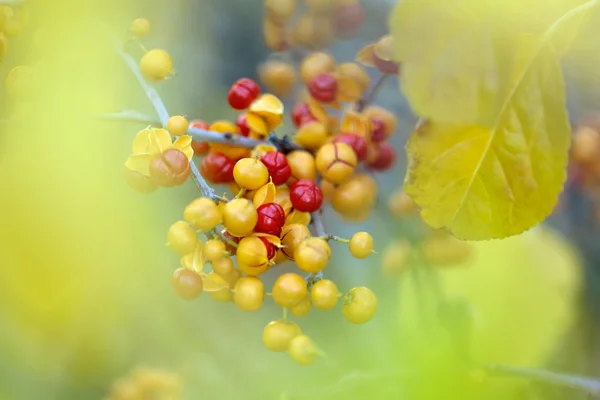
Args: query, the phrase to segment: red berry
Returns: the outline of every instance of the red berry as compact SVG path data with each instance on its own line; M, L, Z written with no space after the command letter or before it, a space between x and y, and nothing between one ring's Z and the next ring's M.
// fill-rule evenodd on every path
M210 152L202 161L200 167L200 171L203 177L211 183L216 184L221 184L233 182L233 171L235 164L235 162L225 155L218 152Z
M291 114L292 120L295 126L299 127L305 123L312 120L317 120L311 113L309 105L306 103L300 103L293 107Z
M378 144L377 150L378 154L377 158L373 162L367 165L372 169L378 171L383 171L391 169L394 166L396 158L396 153L393 147L389 143L385 142L382 142Z
M364 161L367 156L367 144L364 138L358 135L351 133L345 133L335 137L332 142L336 143L340 142L350 145L356 154L359 161Z
M276 255L277 249L275 245L271 243L265 238L264 237L260 237L260 239L264 244L267 250L267 256L268 260L269 260L273 259Z
M278 203L268 203L262 205L257 208L258 220L254 230L258 232L270 234L279 237L286 218L283 208Z
M290 167L288 163L287 157L283 153L275 151L270 151L272 152L267 152L262 155L260 161L266 166L270 176L274 185L278 186L283 184L287 182L290 177L292 172Z
M351 4L341 7L334 18L334 26L337 37L346 37L354 33L364 22L364 10L361 4L357 3L355 4Z
M195 156L207 154L210 148L209 143L196 141L192 141L191 145L194 152ZM189 128L208 130L210 126L207 122L200 120L193 120L189 122Z
M325 73L321 73L314 77L310 82L308 86L309 91L312 97L318 101L327 103L335 100L336 98L338 86L337 81L333 75Z
M371 138L373 142L380 142L384 140L385 140L386 136L386 131L385 133L386 128L383 120L379 118L375 117L370 120L371 126Z
M323 196L321 190L314 181L307 179L299 179L290 188L290 198L293 208L302 212L314 212L320 209L323 202Z
M250 133L250 128L248 125L246 117L246 113L243 113L238 116L236 123L237 126L241 135L245 137L248 137Z
M228 102L233 109L240 110L247 109L250 105L260 94L260 89L256 82L248 78L242 78L234 83L230 89L228 95Z

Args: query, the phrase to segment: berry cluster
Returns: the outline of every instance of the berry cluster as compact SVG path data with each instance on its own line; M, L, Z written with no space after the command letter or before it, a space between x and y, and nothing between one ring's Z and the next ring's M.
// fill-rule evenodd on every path
M171 372L140 366L134 369L126 376L114 382L110 389L110 393L105 400L131 400L154 399L177 399L181 398L181 381L178 375Z

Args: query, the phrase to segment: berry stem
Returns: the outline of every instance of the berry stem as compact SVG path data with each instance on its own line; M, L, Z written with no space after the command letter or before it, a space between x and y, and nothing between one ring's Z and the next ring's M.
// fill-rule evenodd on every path
M316 211L316 212L311 213L311 222L315 230L316 235L319 236L324 237L328 237L328 236L325 232L324 224L323 224L321 212L320 211Z
M287 307L283 307L283 321L288 321L288 309Z
M235 197L237 199L241 198L242 197L246 194L246 190L247 189L244 188L240 189L240 190Z
M362 112L370 104L371 104L379 91L384 84L386 80L390 75L389 74L381 73L376 81L369 91L357 102L357 111Z

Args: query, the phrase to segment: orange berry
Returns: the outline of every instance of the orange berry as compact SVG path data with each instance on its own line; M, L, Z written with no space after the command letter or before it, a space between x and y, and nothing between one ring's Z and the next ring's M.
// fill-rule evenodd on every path
M258 74L261 81L268 90L279 97L285 97L293 88L296 82L297 78L294 68L291 64L282 61L274 60L270 60L262 64L258 69Z
M373 238L369 233L365 232L358 232L353 235L350 240L349 245L349 249L353 257L360 259L367 258L373 251Z
M294 254L294 259L298 267L305 272L313 273L317 273L323 270L327 265L331 256L331 250L327 241L321 238L315 237L310 237L304 240L303 240L295 247Z
M325 199L330 200L332 197L335 191L336 187L336 185L326 180L322 180L320 186L323 196Z
M378 307L378 303L377 298L371 290L365 287L356 287L351 289L345 297L342 309L344 317L350 322L356 324L362 324L367 322L372 319L376 312Z
M218 239L213 239L204 243L202 251L204 257L208 262L212 262L225 257L229 254L226 250L226 246L224 242Z
M330 143L326 144L320 148L316 155L316 167L323 178L335 184L340 184L348 180L354 173L357 163L357 158L356 154L350 145L340 142L335 143Z
M257 190L269 182L269 173L267 168L260 160L252 158L244 158L236 162L233 172L235 182L242 188L250 190Z
M202 293L203 287L203 282L201 276L194 271L184 268L180 268L173 272L171 279L171 284L176 294L181 298L185 300L192 300L198 297Z
M594 129L587 127L581 127L574 133L572 141L571 154L574 161L583 164L588 164L597 160L600 155L600 133Z
M205 197L200 197L188 204L184 210L184 220L193 225L197 230L206 231L214 229L220 222L222 217L222 214L220 209L214 201Z
M264 284L258 277L248 276L239 279L235 285L233 291L233 302L239 308L245 311L256 311L262 307L264 296Z
M319 350L314 343L310 338L304 335L298 335L291 340L288 349L288 353L292 358L295 362L301 365L306 366L313 364L316 360L319 354Z
M262 337L263 343L268 350L275 352L284 352L288 350L291 340L295 337L301 334L301 330L299 326L293 322L289 321L272 321L264 328Z
M296 248L302 241L311 236L310 231L306 225L300 224L292 224L290 225L285 225L282 229L281 238L281 242L285 247L281 249L285 256L293 260Z
M257 276L265 272L269 266L268 251L262 240L258 237L252 236L241 238L236 251L236 257L238 265L241 271L250 276Z
M336 66L335 59L330 54L323 52L316 52L310 54L306 57L303 60L300 67L301 80L307 85L310 83L313 78L320 74L327 73L333 73Z
M197 243L197 235L195 230L185 221L178 221L170 226L167 232L167 245L175 252L181 255L185 255L193 252Z
M307 296L298 303L297 304L290 307L289 308L290 313L296 317L300 317L304 316L308 314L311 308L311 303L309 297Z
M258 214L251 200L240 198L238 199L234 199L226 203L223 209L223 224L225 228L232 236L241 237L249 235L254 229L258 220Z
M338 301L338 297L339 293L338 289L336 285L333 281L329 280L319 280L312 286L310 296L311 294L311 304L316 308L320 310L329 310L335 307Z
M183 116L172 116L167 123L167 130L174 136L178 136L185 135L189 127L189 123L187 119Z
M169 148L153 159L149 166L150 175L155 183L163 187L170 187L180 185L184 183L190 175L191 170L187 156L180 149Z
M354 62L347 62L338 65L336 69L336 74L339 76L346 77L350 79L357 84L360 90L364 92L369 88L370 82L370 77L367 71L362 67L358 64Z
M351 216L355 214L360 214L369 210L374 205L377 194L377 186L373 178L366 174L359 174L352 177L346 182L340 185L335 189L330 201L334 209L341 214L345 216Z
M284 273L278 277L273 286L272 291L272 295L275 302L282 307L290 307L296 305L306 297L308 293L307 285L303 277L295 273Z
M411 215L415 213L418 209L417 205L414 202L411 197L406 194L402 188L397 189L390 196L387 204L389 212L394 216L400 218L406 217Z
M295 142L309 150L314 151L318 149L327 141L329 133L326 125L318 121L310 121L300 126L294 138Z
M304 150L296 150L291 152L287 155L288 163L292 171L292 176L288 182L289 184L295 182L296 180L303 179L316 180L317 173L314 155Z

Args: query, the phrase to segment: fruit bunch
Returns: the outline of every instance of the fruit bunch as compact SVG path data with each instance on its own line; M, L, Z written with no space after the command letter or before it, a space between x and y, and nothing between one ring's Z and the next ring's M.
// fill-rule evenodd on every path
M179 376L171 372L140 366L132 370L127 376L115 381L111 387L110 392L106 400L148 400L152 399L161 400L176 400L181 398L181 382Z

